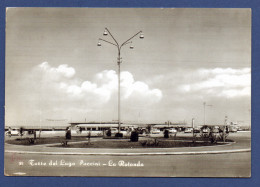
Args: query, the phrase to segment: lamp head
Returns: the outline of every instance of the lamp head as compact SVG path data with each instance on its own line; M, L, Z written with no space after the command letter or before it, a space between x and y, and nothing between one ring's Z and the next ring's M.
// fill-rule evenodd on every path
M104 30L103 34L104 36L108 35L107 30Z
M140 39L144 39L144 34L142 32L140 35Z

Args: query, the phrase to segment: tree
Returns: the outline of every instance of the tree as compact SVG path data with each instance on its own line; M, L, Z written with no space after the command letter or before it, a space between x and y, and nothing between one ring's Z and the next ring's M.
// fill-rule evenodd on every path
M152 133L151 132L152 126L150 123L147 127L148 134Z
M110 137L111 137L111 133L112 135L111 130L110 128L109 128L106 133L107 136Z
M227 126L225 126L219 130L219 132L220 140L225 142L228 135L229 135L229 131Z
M166 129L164 132L164 138L169 138L169 130Z
M201 137L205 138L209 138L210 130L209 126L205 125L201 127Z
M133 142L138 142L139 137L138 134L137 130L131 132L130 141Z
M19 134L21 137L21 139L24 134L24 129L25 128L21 127L19 129Z

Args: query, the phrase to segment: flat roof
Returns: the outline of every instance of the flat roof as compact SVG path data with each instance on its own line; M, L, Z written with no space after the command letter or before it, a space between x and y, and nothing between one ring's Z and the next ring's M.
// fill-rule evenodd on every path
M82 126L91 127L118 127L118 124L104 124L106 123L100 124L86 123L72 123L72 125ZM138 127L138 125L126 124L121 124L121 127Z

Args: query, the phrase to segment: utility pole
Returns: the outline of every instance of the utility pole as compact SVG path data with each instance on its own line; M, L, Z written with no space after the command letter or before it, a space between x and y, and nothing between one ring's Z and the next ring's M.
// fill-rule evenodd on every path
M204 127L206 124L206 114L205 116L206 110L206 106L212 107L214 105L207 105L206 102L203 102L204 110Z
M223 140L225 143L226 137L226 132L227 124L228 116L225 116L224 124L223 135Z
M193 132L192 130L193 136L193 144L195 141L194 132L195 120L196 119L192 118L192 128Z

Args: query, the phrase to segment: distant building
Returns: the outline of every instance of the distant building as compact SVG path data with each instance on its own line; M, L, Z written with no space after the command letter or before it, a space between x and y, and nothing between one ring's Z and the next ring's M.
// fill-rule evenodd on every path
M100 131L106 130L110 128L118 128L118 122L70 122L72 123L68 123L71 125L72 129L76 129L80 127L83 130ZM138 125L131 124L127 124L121 123L121 130L125 130L131 128L138 128Z
M160 129L161 130L167 128L175 128L177 129L182 128L186 128L190 126L185 123L187 122L184 122L180 123L174 123L160 124L148 124L152 126L152 128Z

